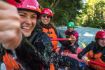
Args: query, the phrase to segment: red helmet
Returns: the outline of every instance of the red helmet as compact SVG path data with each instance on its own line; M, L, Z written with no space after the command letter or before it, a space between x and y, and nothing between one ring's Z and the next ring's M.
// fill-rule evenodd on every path
M41 13L42 14L46 14L52 17L53 15L53 11L52 13L51 9L48 8L44 8Z
M26 9L38 12L40 13L41 11L39 7L39 4L37 0L6 0L7 2L15 6L19 9Z
M105 38L105 31L101 30L103 31L98 31L96 34L95 38L97 39L97 38L101 39L99 38Z
M70 36L72 35L76 37L77 41L79 37L79 35L77 31L75 31L69 32L68 29L66 32L65 30L65 35Z

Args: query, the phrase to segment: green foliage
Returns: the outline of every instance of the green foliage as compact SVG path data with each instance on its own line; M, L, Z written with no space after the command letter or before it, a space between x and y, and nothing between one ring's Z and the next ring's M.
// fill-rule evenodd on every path
M105 14L104 16L105 12L105 1L99 1L99 2L95 4L93 9L91 10L95 13L91 13L87 15L88 17L87 21L85 22L84 26L88 26L87 25L91 27L100 28L105 28L105 20L104 22L105 18ZM87 9L88 9L88 8L87 7Z
M89 3L87 3L84 5L83 6L82 0L38 0L41 6L41 8L46 8L44 7L51 8L54 13L54 17L52 18L54 23L59 26L60 25L66 25L66 23L69 23L67 22L72 21L76 23L76 25L83 26L87 26L101 28L105 28L105 2L104 0L100 0L95 3L90 3L94 5L89 5Z
M52 9L54 13L53 22L57 25L64 25L68 22L70 21L74 21L75 22L77 14L80 14L79 10L82 9L82 4L83 6L82 1L83 0L38 0L41 6L41 8L43 8L47 7Z

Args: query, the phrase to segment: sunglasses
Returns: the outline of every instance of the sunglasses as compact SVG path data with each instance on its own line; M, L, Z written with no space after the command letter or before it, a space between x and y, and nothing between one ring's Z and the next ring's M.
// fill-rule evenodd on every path
M51 18L51 16L46 15L42 15L42 17L43 17L46 18L44 17Z
M105 38L101 38L100 40L105 40Z
M66 38L70 38L70 36L68 35L66 35Z

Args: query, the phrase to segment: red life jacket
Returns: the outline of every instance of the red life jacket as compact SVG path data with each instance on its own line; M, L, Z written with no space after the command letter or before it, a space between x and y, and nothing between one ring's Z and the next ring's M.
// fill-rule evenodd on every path
M44 28L43 27L43 32L44 32L51 38L57 38L57 35L54 29L55 28L48 28L50 29ZM58 41L52 41L53 49L54 50L56 50L57 49Z
M43 32L44 32L51 38L57 38L57 35L54 29L55 28L46 29L48 28L43 28ZM54 50L56 50L57 49L58 41L52 41L53 49ZM51 63L50 66L50 70L55 70L55 67L53 63Z
M6 67L6 70L20 70L21 69L19 63L16 63L18 62L14 59L13 58L10 54L6 53L3 57L3 61Z
M89 59L102 64L105 65L105 62L101 60L103 59L101 59L102 53L101 52L94 54L92 50L90 51L89 51L87 55ZM105 70L105 67L103 67L96 65L92 64L89 64L89 66L90 66L96 70Z

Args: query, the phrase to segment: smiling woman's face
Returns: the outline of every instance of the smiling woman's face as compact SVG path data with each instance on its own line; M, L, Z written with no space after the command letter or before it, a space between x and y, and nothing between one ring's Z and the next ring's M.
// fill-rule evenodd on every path
M51 16L46 15L48 14L45 14L41 15L41 20L43 23L44 24L49 24L51 19Z
M33 13L35 12L21 10L20 12L19 10L19 14L21 18L20 20L21 22L21 29L23 33L26 37L29 37L31 34L36 25L37 19L37 14Z
M98 42L101 47L105 47L105 39L99 39Z

